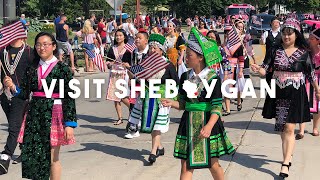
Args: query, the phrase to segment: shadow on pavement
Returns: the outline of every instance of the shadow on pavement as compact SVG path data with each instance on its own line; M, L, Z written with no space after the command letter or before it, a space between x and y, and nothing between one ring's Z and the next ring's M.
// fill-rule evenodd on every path
M262 122L248 121L239 121L231 122L225 121L224 123L224 127L232 128L237 129L242 129L242 130L246 128L249 123L250 123L248 130L260 130L266 133L271 134L278 134L278 133L274 131L274 124ZM272 119L271 122L273 122Z
M263 168L262 166L265 165L272 163L278 163L279 165L279 172L280 170L281 161L277 161L265 159L263 159L268 157L265 155L257 155L240 153L236 152L232 161L237 164L241 165L250 169L254 169L261 172L268 174L275 178L275 179L278 178L278 174L276 174L270 170L268 169Z
M106 134L112 134L118 136L118 137L123 139L125 134L125 128L127 127L120 125L122 126L116 126L119 128L113 127L111 127L115 125L112 124L111 126L107 126L103 125L99 126L91 125L81 125L82 128L89 128L95 130L100 131ZM122 123L125 124L126 124L126 122Z
M144 164L144 166L149 166L149 162L146 160L145 159L143 155L148 155L150 152L144 149L140 151L141 150L135 149L130 149L122 147L114 146L105 144L97 143L81 143L80 145L85 147L82 149L81 149L73 151L68 151L71 152L75 152L88 151L92 150L101 152L107 154L117 157L124 158L124 159L137 160L142 161Z
M115 120L113 119L107 118L103 118L95 116L88 115L78 114L77 115L77 116L79 119L87 121L91 123L96 123L107 122L111 122Z

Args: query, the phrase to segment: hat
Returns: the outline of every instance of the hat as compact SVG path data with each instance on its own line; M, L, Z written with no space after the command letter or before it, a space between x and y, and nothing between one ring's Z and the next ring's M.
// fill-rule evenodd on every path
M213 65L221 62L222 58L217 44L215 41L208 39L204 36L203 36L201 32L199 32L194 26L191 30L188 40L187 45L190 49L204 56L206 66L209 67Z
M298 31L299 32L301 32L300 22L298 20L294 18L290 18L286 19L286 20L283 25L283 28L287 28L286 27L294 29Z
M320 40L320 29L318 28L316 29L315 29L309 34L312 35L318 40Z
M156 46L163 50L164 52L166 51L166 47L164 45L166 41L166 38L163 36L159 34L151 34L149 38L148 42L150 46Z
M138 32L141 33L148 33L146 29L144 28L139 28Z

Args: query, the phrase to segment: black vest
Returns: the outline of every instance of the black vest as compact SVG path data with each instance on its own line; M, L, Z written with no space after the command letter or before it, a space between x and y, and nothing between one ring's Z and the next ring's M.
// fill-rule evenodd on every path
M268 37L266 39L266 49L268 50L275 47L279 46L281 42L281 32L278 33L276 37L273 37L272 32L272 31L271 29L268 33Z
M144 58L148 57L148 54L143 53L142 56L142 58L140 59L138 59L138 57L136 53L133 53L131 64L132 66L136 65L141 62L141 60L146 59Z

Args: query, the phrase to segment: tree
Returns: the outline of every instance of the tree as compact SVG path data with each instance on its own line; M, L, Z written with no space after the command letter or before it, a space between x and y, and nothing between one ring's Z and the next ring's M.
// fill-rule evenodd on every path
M28 16L32 17L36 17L52 19L61 11L59 10L63 10L67 16L71 21L78 17L84 16L87 17L89 16L89 10L93 9L97 9L104 10L104 14L108 16L109 10L112 8L104 1L106 0L72 0L74 1L66 0L23 0L21 3L21 13L25 13Z

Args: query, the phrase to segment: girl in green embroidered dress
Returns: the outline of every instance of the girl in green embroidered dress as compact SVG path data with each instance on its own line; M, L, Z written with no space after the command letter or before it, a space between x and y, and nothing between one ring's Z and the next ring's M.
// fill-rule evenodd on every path
M181 159L181 170L180 179L186 180L191 179L195 168L209 168L213 178L216 180L220 180L224 179L224 172L217 159L222 155L234 153L234 149L225 132L221 118L222 102L221 81L214 70L209 68L210 64L210 56L205 53L216 53L212 51L204 48L214 46L215 44L211 46L205 46L211 43L205 38L197 30L193 29L189 37L186 60L187 66L193 69L184 73L180 81L178 101L167 99L162 99L161 101L163 106L170 106L176 109L185 110L182 117L177 134L174 151L174 157ZM216 83L213 91L210 97L206 99L207 93L201 79L207 80L208 84ZM200 45L200 41L207 44L204 46Z

